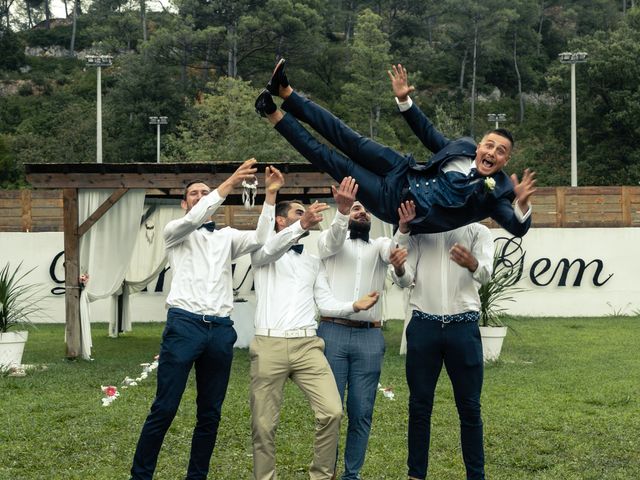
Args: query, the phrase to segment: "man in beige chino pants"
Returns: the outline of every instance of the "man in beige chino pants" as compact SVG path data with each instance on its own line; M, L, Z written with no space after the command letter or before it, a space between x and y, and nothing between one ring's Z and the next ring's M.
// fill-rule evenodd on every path
M276 231L261 249L252 254L257 305L255 322L256 334L250 346L251 401L254 469L253 480L276 480L275 434L279 419L285 382L289 378L304 392L314 413L316 429L314 444L314 455L309 472L310 480L330 480L335 470L335 458L342 412L341 401L331 369L324 355L324 341L316 335L316 305L333 312L333 316L339 317L372 307L378 299L378 292L373 292L354 302L340 302L332 296L319 259L305 252L297 241L322 220L322 212L328 208L327 204L315 203L306 209L299 201L279 202L276 207Z

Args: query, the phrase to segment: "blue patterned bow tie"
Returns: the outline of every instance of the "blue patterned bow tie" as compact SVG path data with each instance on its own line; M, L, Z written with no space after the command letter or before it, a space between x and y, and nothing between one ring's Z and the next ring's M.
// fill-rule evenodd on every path
M199 226L198 229L202 229L203 228L209 231L209 232L213 232L215 229L215 222L208 222Z
M288 249L293 251L299 254L302 254L304 246L305 245L299 244L295 244L297 245L293 245Z
M468 174L469 179L473 180L479 178L480 176L476 168L475 167L470 169L469 176Z

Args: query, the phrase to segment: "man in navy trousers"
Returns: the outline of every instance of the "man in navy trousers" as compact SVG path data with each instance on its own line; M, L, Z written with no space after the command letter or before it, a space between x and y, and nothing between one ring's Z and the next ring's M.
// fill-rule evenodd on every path
M280 59L266 88L258 97L255 104L257 112L268 119L279 133L308 160L319 169L328 173L338 182L348 176L354 177L359 186L357 198L378 218L393 225L398 223L397 206L404 201L413 200L416 206L416 217L411 223L411 233L430 233L446 231L490 217L515 236L524 236L531 224L531 196L535 191L535 174L526 169L521 182L515 174L510 177L501 170L509 161L514 142L510 133L502 128L488 132L477 147L471 138L463 138L451 141L435 128L423 112L411 101L409 94L414 88L408 85L406 71L400 64L389 72L399 109L418 138L435 155L425 164L418 164L412 155L404 155L357 133L332 114L313 102L297 94L290 86L284 71L284 59ZM316 140L298 121L305 122L337 148L333 149ZM280 112L273 101L272 94L284 99Z

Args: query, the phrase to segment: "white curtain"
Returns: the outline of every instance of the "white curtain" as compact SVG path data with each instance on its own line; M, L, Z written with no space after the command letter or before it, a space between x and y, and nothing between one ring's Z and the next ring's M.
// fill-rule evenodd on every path
M126 274L122 290L123 298L123 308L122 331L131 331L133 319L130 296L143 290L166 267L167 259L164 245L163 232L167 223L184 215L184 210L174 205L154 205L155 209L140 227L136 239L130 264ZM117 318L112 317L109 327L109 336L114 337L118 336Z
M81 336L81 354L84 359L90 359L92 346L91 333L91 312L90 303L103 298L111 297L120 290L132 255L139 228L145 197L145 189L131 189L99 219L80 239L80 274L88 274L90 278L80 297ZM79 190L79 224L83 223L111 194L112 190L96 189ZM114 320L115 309L112 307L109 320L110 325Z

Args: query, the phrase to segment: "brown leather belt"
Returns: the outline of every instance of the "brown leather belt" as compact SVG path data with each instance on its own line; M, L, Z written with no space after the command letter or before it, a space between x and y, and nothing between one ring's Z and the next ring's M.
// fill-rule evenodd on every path
M383 322L379 321L365 321L345 319L343 318L327 317L321 316L319 321L325 322L332 323L354 328L380 328Z

